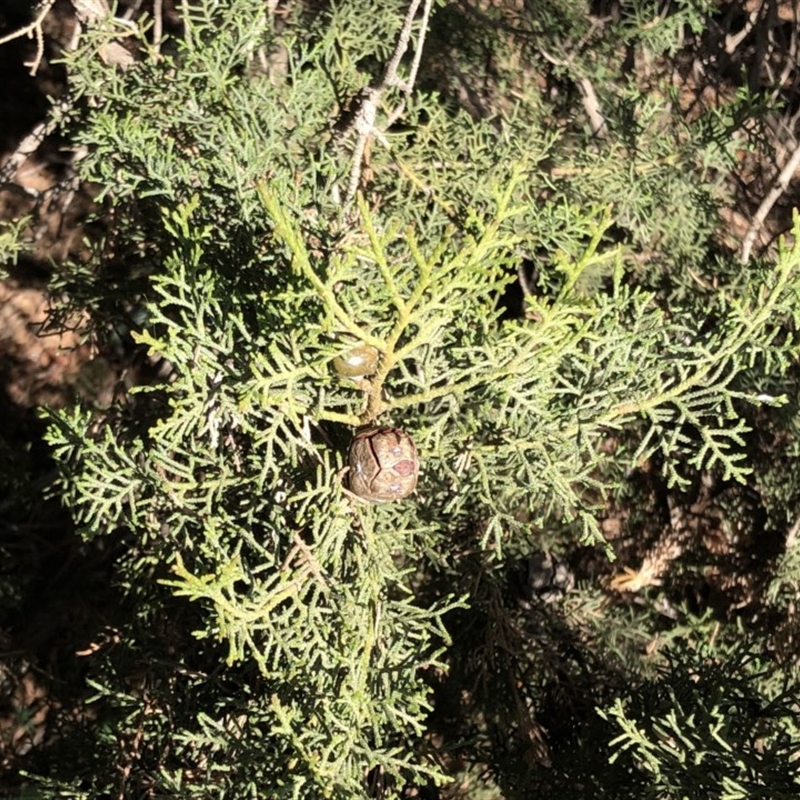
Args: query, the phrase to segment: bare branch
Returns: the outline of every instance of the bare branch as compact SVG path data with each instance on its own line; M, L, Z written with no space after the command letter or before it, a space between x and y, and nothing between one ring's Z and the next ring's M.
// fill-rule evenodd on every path
M389 144L382 132L376 128L375 123L379 106L383 93L388 89L399 89L405 96L389 115L387 119L386 128L390 127L404 112L407 97L411 94L419 68L433 0L425 0L423 8L420 32L416 43L414 57L408 79L403 82L397 74L402 59L408 49L415 18L422 0L412 0L407 12L392 55L379 82L369 86L361 93L352 121L339 136L343 137L355 130L358 137L353 149L352 163L345 202L349 204L355 196L361 177L363 166L363 160L369 138L374 136L388 149Z
M742 245L741 262L745 264L749 261L754 243L759 234L769 212L782 194L787 191L791 180L800 163L800 144L797 144L790 158L780 173L768 195L763 200L754 216Z
M607 126L604 118L602 114L600 104L591 82L586 78L582 78L578 80L578 85L583 96L583 105L589 119L593 136L607 137L608 131Z
M400 62L407 49L410 38L413 22L421 0L412 0L407 13L392 56L385 69L384 74L379 85L380 90L382 91L389 87L399 86L400 84L397 74ZM429 0L426 0L426 5L430 4Z
M599 137L606 137L608 133L607 125L603 116L599 100L592 84L587 77L575 79L583 99L582 102L591 126L592 134ZM539 52L544 59L555 66L566 67L574 71L574 54L570 54L567 59L559 59L553 56L541 47L539 47Z
M39 7L39 12L35 19L29 24L5 36L0 38L0 45L22 37L35 38L37 42L37 50L36 55L32 62L26 63L30 68L30 74L35 75L41 62L44 52L44 41L42 29L42 25L45 18L54 4L56 0L44 0Z
M52 132L61 121L61 116L69 110L70 104L64 100L55 105L46 119L35 126L28 135L24 137L17 147L7 159L0 170L0 182L10 181L20 166L37 150L44 138Z
M153 13L153 33L152 33L154 49L156 54L159 54L163 36L163 0L154 0Z

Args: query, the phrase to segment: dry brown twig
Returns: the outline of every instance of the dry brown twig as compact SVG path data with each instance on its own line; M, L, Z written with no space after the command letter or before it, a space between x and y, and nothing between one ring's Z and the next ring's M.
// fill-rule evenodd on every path
M746 22L741 31L735 34L727 34L725 41L725 50L728 55L732 55L738 47L753 30L758 20L760 13L760 7L751 11Z
M672 506L670 510L670 524L665 527L661 535L655 543L645 554L639 569L624 567L623 572L613 577L610 584L612 588L620 592L638 592L647 587L660 585L662 578L672 563L683 555L696 531L684 509L679 506Z
M584 77L578 77L576 82L582 97L583 106L588 118L593 136L603 138L608 137L608 128L602 112L601 105L590 79ZM574 70L574 54L565 59L559 59L553 56L540 46L539 51L544 59L555 66L566 67Z
M792 525L787 534L784 547L786 553L795 547L800 536L800 516L798 516Z
M781 195L787 191L791 180L800 165L800 144L795 144L794 151L775 181L770 191L760 205L754 216L742 244L741 261L744 265L749 261L754 244L770 211Z
M351 122L341 134L340 139L355 131L357 135L356 143L353 149L352 163L345 202L350 203L357 192L362 173L364 156L369 142L374 137L388 149L389 144L382 132L375 125L380 102L384 92L390 89L399 89L403 96L401 100L389 114L384 130L388 128L397 121L405 110L406 102L413 89L420 63L433 0L424 0L419 36L416 43L414 56L408 78L404 81L397 75L400 63L408 48L415 19L422 0L412 0L409 7L392 56L379 81L366 87L361 94Z
M60 101L53 106L47 118L38 124L22 139L17 147L8 157L0 170L0 184L8 182L12 179L17 171L27 159L34 154L42 142L58 125L62 117L70 108L70 104L66 101Z
M0 169L0 186L8 190L23 192L39 202L47 192L56 191L61 197L62 217L76 192L77 180L74 170L65 181L60 181L55 190L36 190L22 185L19 180L20 170L27 161L32 158L44 140L55 130L70 111L71 105L68 100L59 100L54 102L45 119L37 123L6 158ZM111 17L111 10L107 0L71 0L75 15L75 24L69 40L63 47L64 52L73 52L78 48L83 26L102 24ZM45 0L39 6L36 18L28 25L0 39L0 45L25 36L35 36L37 40L37 52L34 61L29 63L32 75L38 70L44 53L43 22L56 0ZM133 63L133 55L117 41L108 41L100 46L98 53L105 64L125 69ZM114 18L114 23L135 30L135 26L123 19ZM159 22L160 0L156 0L156 22ZM74 151L73 165L82 155L79 149ZM66 192L59 192L66 186Z
M35 38L37 43L37 49L35 58L30 62L26 62L25 66L29 66L31 75L35 75L41 63L44 53L44 36L42 28L44 20L55 2L55 0L43 0L37 10L38 12L36 17L31 23L1 38L0 39L0 45L22 37Z
M775 103L787 89L787 84L795 85L797 79L798 25L800 18L796 4L772 4L758 0L751 5L748 21L742 31L734 37L728 36L726 42L726 52L732 52L747 34L756 29L756 56L754 60L766 71L769 84L775 87L770 100ZM800 143L790 134L790 142L787 147L791 154L753 216L742 242L740 260L744 264L749 262L754 247L763 229L767 216L780 197L789 190L790 183L800 165ZM784 27L788 21L790 34L788 45L777 38L776 33L779 27ZM793 131L800 112L787 120L783 120L783 128ZM779 58L782 63L780 74L776 76L773 62Z

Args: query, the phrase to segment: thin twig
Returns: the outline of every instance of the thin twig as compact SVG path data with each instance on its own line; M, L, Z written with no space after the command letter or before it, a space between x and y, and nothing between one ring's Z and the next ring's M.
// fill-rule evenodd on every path
M583 97L583 105L589 119L593 136L602 137L607 136L608 132L606 122L602 114L600 104L591 82L586 78L582 78L578 80L578 85Z
M748 36L755 26L760 13L760 7L752 11L749 16L747 21L741 31L735 34L727 34L725 41L725 50L728 55L732 55L738 47L741 42Z
M798 516L787 534L785 542L785 551L788 552L796 545L798 539L798 535L800 535L800 516Z
M591 81L584 77L575 79L582 96L582 102L590 124L593 136L606 138L608 134L607 124L603 116L600 103ZM559 67L565 67L574 72L574 54L570 54L567 59L556 58L541 47L539 47L539 52L547 62Z
M0 170L0 183L10 182L14 175L25 160L34 154L43 141L58 125L71 108L69 101L62 100L53 105L46 119L36 125L22 140L14 151L10 154ZM81 19L77 19L71 38L65 48L66 52L73 52L78 46L81 30ZM83 16L85 12L81 3L73 1L73 5L79 18ZM47 0L39 19L40 25L46 11L56 0ZM0 44L18 36L19 32L0 41Z
M363 159L369 137L375 137L388 149L389 144L382 132L375 127L378 109L383 93L388 89L399 89L405 96L388 117L387 128L396 122L405 109L405 104L413 89L420 63L433 0L425 0L424 4L420 31L416 45L414 57L408 79L404 81L400 79L397 73L402 59L408 48L416 15L422 0L412 0L408 10L393 53L378 83L370 85L362 91L351 124L341 133L342 138L355 129L358 138L354 146L352 163L345 202L350 203L355 196L360 182L363 166Z
M37 150L44 138L54 130L61 120L61 116L69 110L70 104L66 101L62 101L54 105L50 113L46 119L36 125L22 140L17 147L10 155L0 170L0 183L10 181L21 165Z
M413 22L420 4L421 0L412 0L408 10L392 56L385 69L383 77L380 83L380 90L382 91L389 87L399 85L397 73L401 60L407 49L410 39ZM430 0L426 0L426 4L430 5Z
M156 55L160 54L160 49L163 32L163 0L154 0L153 13L153 30L152 34L154 50Z
M789 160L780 173L772 188L760 205L743 240L741 262L745 264L749 261L754 243L759 234L769 212L782 194L787 191L791 180L800 163L800 144L797 144Z
M29 24L5 36L0 38L0 45L22 37L35 38L37 43L37 50L36 55L33 61L25 64L30 67L30 74L35 75L41 62L44 52L44 41L42 29L42 25L45 18L54 4L56 0L44 0L39 8L39 12L36 18Z

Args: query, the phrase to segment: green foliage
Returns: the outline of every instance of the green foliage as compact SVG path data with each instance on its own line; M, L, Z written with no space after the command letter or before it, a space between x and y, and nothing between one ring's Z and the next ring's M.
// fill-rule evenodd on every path
M465 615L454 628L461 633L453 647L453 668L456 685L470 687L467 697L452 698L445 684L438 693L434 726L443 731L454 724L454 705L467 706L472 724L450 738L459 756L477 755L507 798L525 798L533 794L574 798L793 797L798 790L794 756L798 740L796 671L755 653L757 639L734 626L720 634L720 623L679 612L674 628L654 636L659 622L642 609L618 609L602 614L602 599L589 589L555 607L537 600L521 605L510 602L509 586L494 586L471 598L472 615Z
M774 664L765 663L740 647L727 655L724 661L701 649L681 649L670 654L662 677L640 687L630 698L616 700L613 705L599 712L620 733L608 743L611 753L610 764L619 764L643 777L647 788L641 787L637 797L709 797L742 800L746 798L795 798L800 784L793 761L797 739L796 714L798 695L796 686L785 686L777 693L766 691L765 684L779 672Z
M539 610L534 634L518 610L501 615L504 569L541 549L607 548L598 513L629 471L649 459L660 464L667 487L685 487L701 469L740 482L749 476L747 413L783 404L788 370L796 354L800 245L782 248L774 263L739 268L730 254L712 252L719 171L733 152L719 119L696 125L672 117L666 93L633 86L621 70L624 47L671 52L683 27L698 28L708 4L683 2L671 16L634 2L602 38L575 3L547 3L524 19L528 35L480 32L452 7L432 23L443 50L431 58L427 84L409 98L402 126L387 130L388 149L375 141L356 202L341 204L351 170L352 142L333 129L356 92L381 75L406 9L399 3L292 4L280 22L255 0L198 1L183 9L183 35L156 48L137 27L138 61L125 71L103 63L97 49L119 33L114 27L94 28L68 58L74 141L87 146L81 176L98 184L113 227L87 264L63 270L59 285L95 315L97 338L112 342L124 328L168 380L142 380L125 400L104 411L78 406L49 414L49 439L61 473L56 487L89 542L128 535L132 552L117 565L117 582L140 606L137 630L125 644L131 655L156 661L147 691L125 685L127 671L110 656L94 676L92 703L105 721L81 763L97 776L89 789L63 771L42 784L77 798L141 792L180 797L354 798L445 782L447 770L427 739L435 676L483 680L482 731L497 783L511 798L543 764L518 749L502 770L496 731L531 737L528 713L553 687L580 692L579 723L605 725L591 786L600 797L605 772L652 797L767 787L789 792L787 698L769 700L758 670L736 685L727 679L747 662L730 652L717 664L671 659L659 678L640 655L655 620L626 608L605 610L599 592L582 587L579 599L559 612ZM404 428L417 443L423 465L417 495L381 507L360 504L345 491L346 450L354 428L375 421ZM474 71L480 44L495 57L492 92L505 93L506 107L477 119L460 108L447 67L457 62ZM608 138L592 140L576 117L575 94L519 81L555 57L554 86L589 77L602 88ZM380 351L380 366L366 386L335 378L330 362L360 341ZM160 606L190 618L170 651L170 631L147 632ZM533 272L522 314L506 314L504 292L526 270ZM126 786L110 786L118 740L127 742ZM700 292L691 270L702 267L722 277L713 292ZM756 740L751 701L777 710ZM587 742L554 730L569 761ZM711 790L684 763L715 768ZM451 62L461 26L472 38ZM550 37L536 52L529 35L547 29ZM553 643L570 642L569 660L554 656ZM398 99L389 91L379 126ZM552 719L570 707L553 700Z
M4 222L0 228L0 263L6 267L16 264L20 254L25 251L26 245L23 236L28 220L24 218L12 223ZM6 269L2 269L1 275L5 277L7 274Z

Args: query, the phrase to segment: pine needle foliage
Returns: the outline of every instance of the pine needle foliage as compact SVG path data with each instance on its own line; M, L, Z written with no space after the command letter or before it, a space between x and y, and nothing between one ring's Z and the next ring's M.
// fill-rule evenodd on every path
M288 4L280 17L255 0L197 0L182 7L182 32L156 50L141 19L134 33L138 60L126 70L103 63L98 47L119 33L113 26L91 29L65 61L70 77L73 140L88 149L80 174L98 185L111 227L90 262L63 270L60 287L95 314L97 337L111 340L121 326L169 379L145 381L109 410L82 405L49 414L49 440L61 473L56 486L87 540L126 535L136 544L118 569L129 597L191 610L194 644L221 662L208 683L193 674L175 690L182 700L206 690L209 706L170 716L163 669L153 695L123 689L113 669L98 677L93 700L112 710L120 731L145 718L151 750L128 773L138 792L188 797L354 798L446 782L446 769L426 738L432 676L448 670L454 621L484 609L486 591L505 565L543 546L607 548L597 513L630 468L655 457L669 486L685 486L687 470L713 470L729 481L748 476L746 410L783 403L780 384L796 354L800 246L785 245L773 263L752 265L707 295L687 291L689 267L708 264L717 187L714 170L728 158L718 126L673 128L664 122L668 101L627 85L613 63L626 45L670 51L679 28L701 21L705 5L686 2L654 28L649 6L633 2L601 52L561 52L563 74L609 81L609 140L604 147L559 116L575 104L523 80L545 57L497 31L495 92L505 79L522 99L491 116L471 115L457 105L430 58L429 79L407 98L403 124L391 126L372 145L354 201L343 201L352 171L353 144L336 130L349 103L382 74L407 11L405 3ZM608 701L602 718L620 731L607 745L609 756L662 779L657 791L674 791L672 736L710 760L726 758L726 707L708 702L701 718L675 694L692 691L693 674L671 661L668 713L643 733L636 699ZM416 495L380 507L358 503L345 490L346 445L357 426L374 421L403 428L418 445L423 470ZM566 39L591 30L575 5L552 3L524 19L530 29ZM379 370L365 387L336 377L331 362L360 342L380 352ZM612 695L635 647L610 635L595 638L598 664L615 648L625 653L604 671ZM521 270L536 274L520 315L505 314L503 297ZM433 19L431 35L451 45L470 16L452 10ZM788 737L771 729L762 763L785 756ZM763 778L724 773L726 797ZM94 786L73 788L74 796L98 797L111 789L98 769ZM464 549L482 554L474 584L464 570ZM167 765L153 758L159 741L172 743ZM586 599L578 629L601 603ZM391 93L375 124L386 122L395 97ZM677 289L665 294L663 277L673 276ZM524 67L512 76L511 53Z

